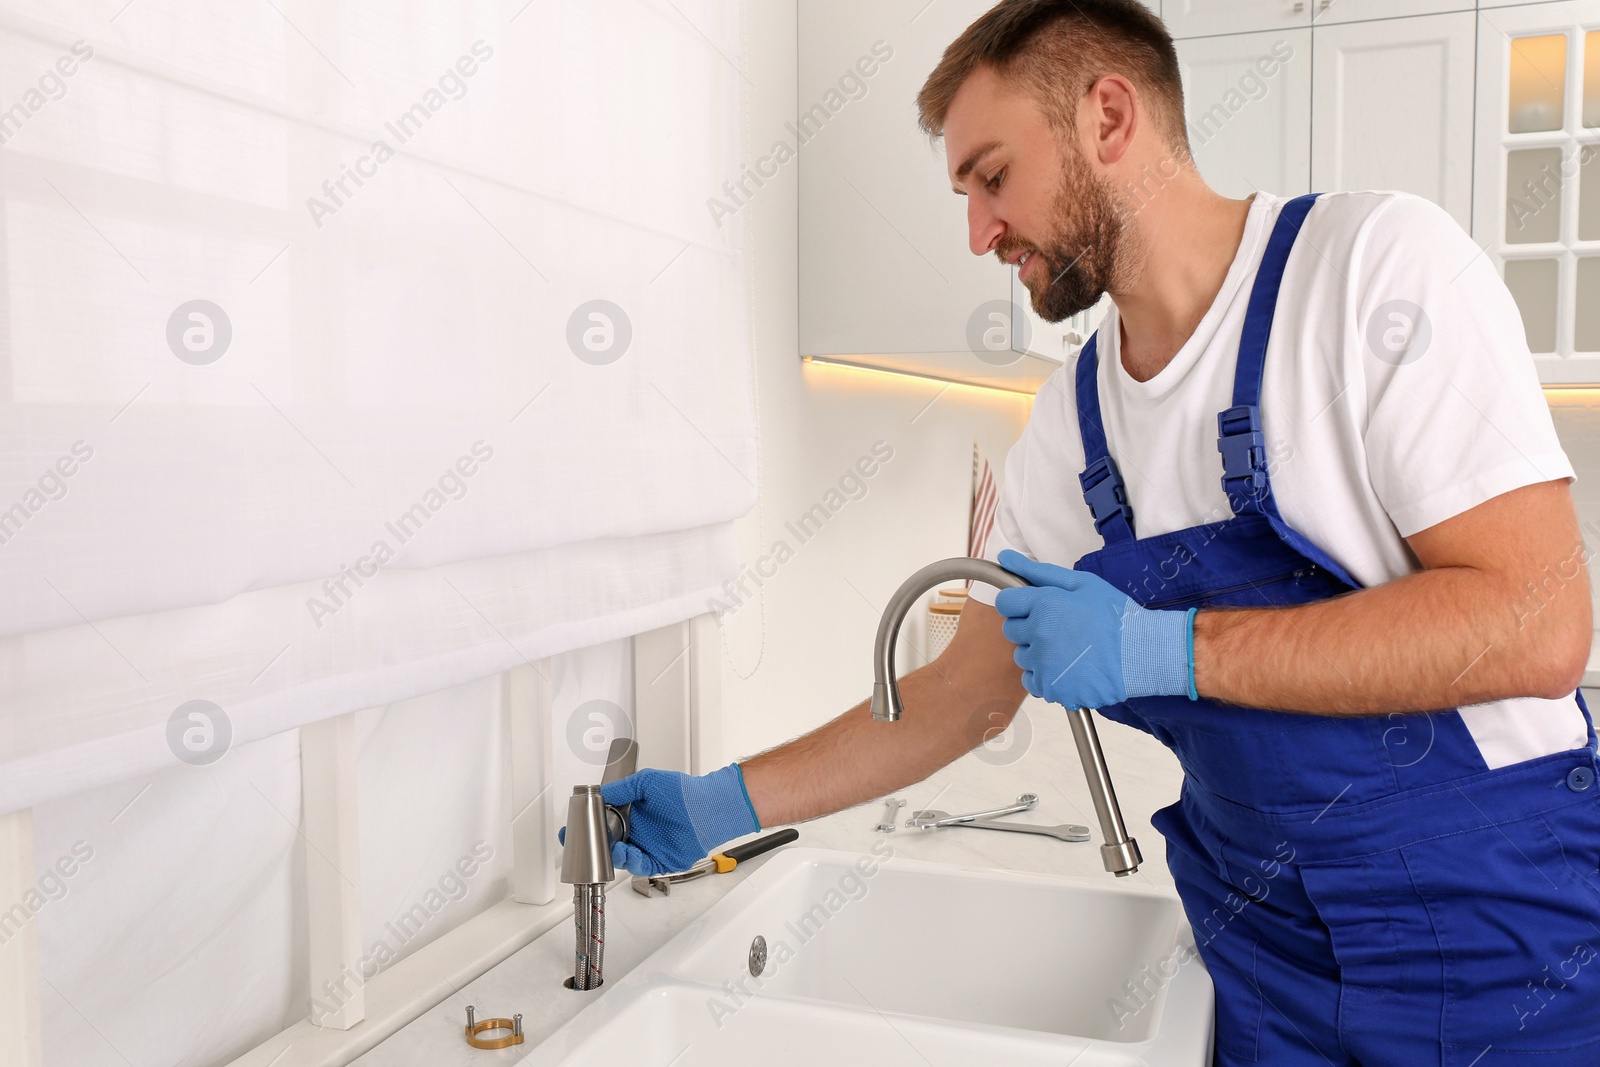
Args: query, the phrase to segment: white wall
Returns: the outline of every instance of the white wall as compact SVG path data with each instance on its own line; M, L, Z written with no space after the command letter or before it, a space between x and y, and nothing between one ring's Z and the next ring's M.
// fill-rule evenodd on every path
M738 524L741 559L752 569L780 538L794 553L760 585L746 584L753 596L722 616L723 670L720 720L704 723L709 770L805 732L869 696L873 637L883 603L903 580L928 561L965 553L972 445L978 442L998 469L1025 422L1032 398L800 363L797 331L797 174L806 157L801 156L765 184L738 215L748 230L760 431L760 481L757 507ZM796 3L746 0L744 72L749 80L746 146L770 146L797 113ZM865 495L842 506L815 537L803 542L785 526L815 504L881 439L894 454L866 483ZM931 154L927 181L944 183L942 155ZM963 213L963 203L952 194L950 212Z

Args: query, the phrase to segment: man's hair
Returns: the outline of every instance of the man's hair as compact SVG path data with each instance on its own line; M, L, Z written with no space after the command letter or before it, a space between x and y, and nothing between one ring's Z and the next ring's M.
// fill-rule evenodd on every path
M1030 92L1057 133L1073 130L1080 101L1103 74L1119 73L1133 82L1164 140L1185 162L1190 158L1180 74L1173 41L1160 19L1136 0L1002 0L952 42L918 94L919 126L932 137L942 137L948 108L960 87L977 68L986 67Z

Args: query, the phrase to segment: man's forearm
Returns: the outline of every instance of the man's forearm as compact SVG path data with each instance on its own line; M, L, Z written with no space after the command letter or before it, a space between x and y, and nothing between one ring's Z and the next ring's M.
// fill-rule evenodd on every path
M1489 575L1465 566L1421 571L1380 586L1320 602L1278 609L1204 609L1196 615L1194 629L1195 686L1200 695L1238 705L1296 712L1352 715L1433 710L1518 696L1560 697L1577 686L1591 633L1586 573L1552 594L1547 604Z
M740 763L748 792L762 827L797 822L837 811L919 782L1006 727L1025 693L1017 685L1014 698L1001 698L954 678L936 662L915 671L898 681L906 709L900 722L878 722L872 719L868 700L812 732Z

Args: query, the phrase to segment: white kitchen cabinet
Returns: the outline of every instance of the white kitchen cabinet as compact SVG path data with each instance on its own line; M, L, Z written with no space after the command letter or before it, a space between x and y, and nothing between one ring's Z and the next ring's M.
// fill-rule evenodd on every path
M1472 152L1476 17L1471 11L1421 17L1317 26L1312 30L1314 55L1311 130L1311 186L1318 191L1393 189L1416 193L1444 207L1465 229L1472 229Z
M1541 379L1548 384L1600 384L1600 0L1568 1L1486 9L1479 13L1474 217L1473 237L1494 259L1519 306Z
M1310 191L1311 31L1306 29L1191 39L1177 42L1191 149L1202 177L1219 193L1242 199L1259 188L1279 195L1296 195Z
M1456 12L1473 12L1476 6L1473 0L1315 0L1312 17L1313 25L1317 27L1342 23Z
M1161 11L1163 20L1174 38L1232 34L1256 31L1303 29L1311 26L1313 3L1309 0L1163 0Z
M1256 31L1290 29L1350 22L1474 10L1477 5L1471 0L1165 0L1162 9L1163 18L1174 38L1221 35Z
M802 0L799 9L799 116L789 127L771 131L771 140L797 147L793 164L799 167L799 337L802 357L898 370L1031 392L1058 363L1014 351L1010 270L992 255L974 256L969 249L965 200L951 192L941 143L931 145L916 125L915 96L947 45L993 4L988 0L873 0Z

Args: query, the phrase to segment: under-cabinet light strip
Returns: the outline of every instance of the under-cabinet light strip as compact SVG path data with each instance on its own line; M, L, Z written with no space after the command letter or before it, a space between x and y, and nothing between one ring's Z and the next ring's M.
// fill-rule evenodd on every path
M1012 388L969 382L922 372L887 368L827 357L802 356L803 362L820 364L848 370L929 381L970 389L1001 393L1016 396L1035 397L1037 389Z
M937 382L971 389L1032 397L1038 390L1023 388L1012 388L969 382L916 371L887 368L827 357L802 356L804 362L821 364L854 371ZM1543 385L1542 389L1549 399L1568 397L1573 399L1600 400L1600 383L1553 383Z

